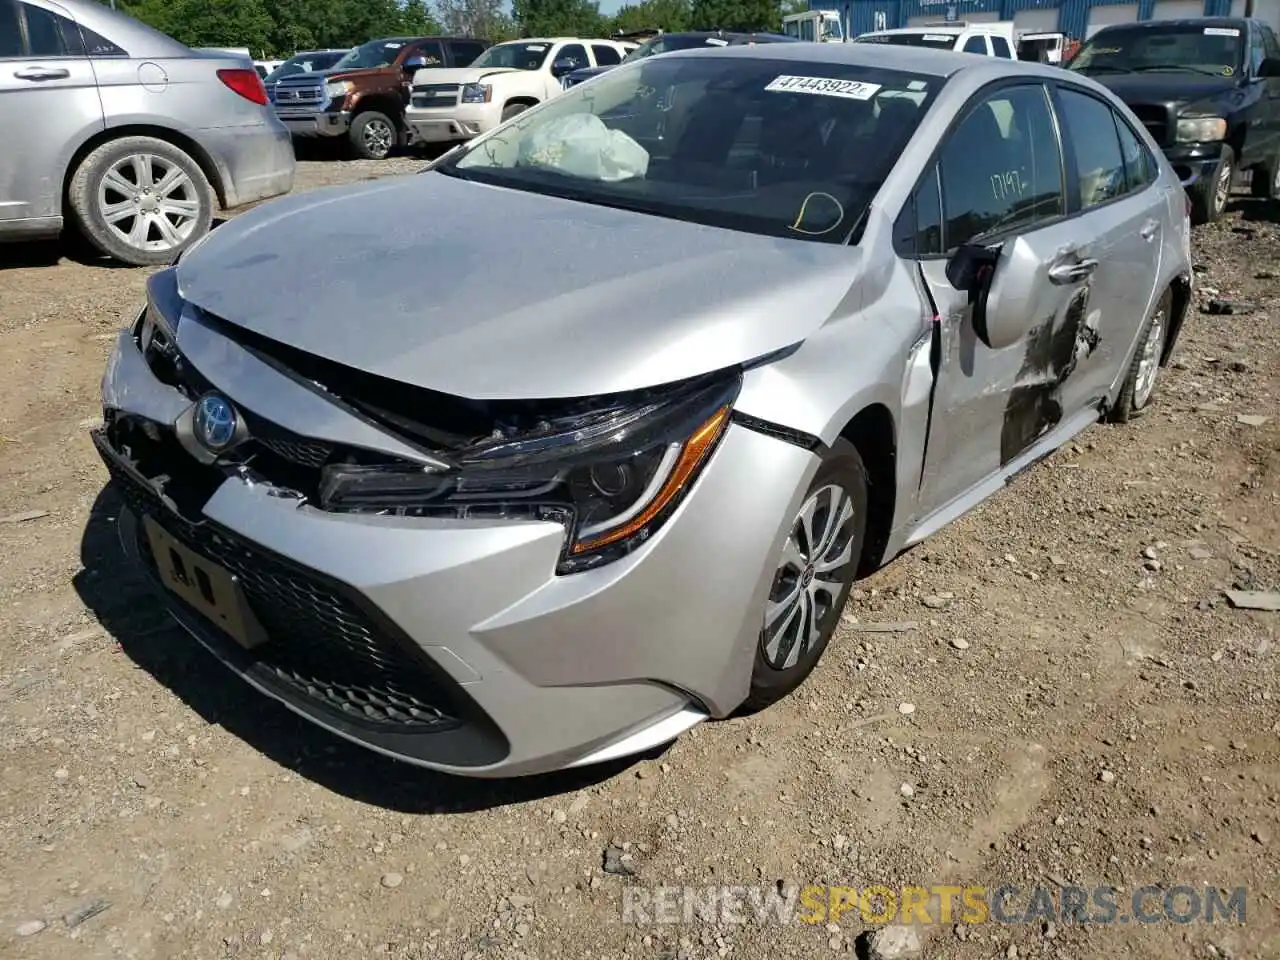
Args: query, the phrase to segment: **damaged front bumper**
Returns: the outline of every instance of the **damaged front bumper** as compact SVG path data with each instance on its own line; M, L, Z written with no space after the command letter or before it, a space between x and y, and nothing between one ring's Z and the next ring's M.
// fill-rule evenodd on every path
M217 327L184 314L176 339L188 372L230 397L251 419L263 455L278 465L278 476L266 480L253 469L202 464L190 451L191 390L162 381L142 352L136 331L120 335L103 379L104 428L93 439L133 515L120 529L127 550L171 588L164 592L175 618L230 668L263 692L332 732L387 755L442 771L479 776L522 775L609 759L659 746L710 715L725 716L745 697L763 606L772 576L770 559L816 461L811 452L732 424L675 515L638 549L596 570L558 575L567 531L556 522L367 515L328 512L286 479L312 469L325 450L343 445L426 464L422 450L340 407L269 364ZM206 597L227 591L237 609L228 614L200 599ZM189 590L173 582L185 574Z

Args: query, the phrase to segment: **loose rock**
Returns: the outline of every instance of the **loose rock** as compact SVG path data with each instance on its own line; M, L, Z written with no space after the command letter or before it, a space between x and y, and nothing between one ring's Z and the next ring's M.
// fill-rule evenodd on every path
M40 933L46 929L47 925L45 921L38 919L34 919L22 923L17 926L15 930L16 935L20 937L29 937Z
M865 954L869 960L907 960L921 956L923 948L919 934L914 927L899 925L890 925L874 931L868 931L859 936L859 942L863 945Z

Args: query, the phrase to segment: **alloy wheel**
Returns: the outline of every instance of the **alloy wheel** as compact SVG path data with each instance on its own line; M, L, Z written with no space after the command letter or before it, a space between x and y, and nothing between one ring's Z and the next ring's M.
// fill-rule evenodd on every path
M1216 212L1220 213L1224 211L1229 200L1232 186L1233 174L1233 165L1229 162L1223 162L1220 167L1214 189L1214 207Z
M128 246L145 251L166 251L178 248L189 238L201 213L199 195L191 178L183 168L170 159L152 154L134 154L120 159L110 166L100 181L98 191L98 210L109 229Z
M769 666L777 670L789 669L820 641L823 627L829 618L839 614L836 605L845 585L843 570L853 561L854 511L853 501L843 487L829 483L810 494L793 522L774 580L766 610L761 641L764 659Z
M376 117L367 122L364 127L362 133L363 140L369 154L377 158L384 158L390 153L395 139L395 132L391 127L389 123Z
M1133 391L1133 406L1136 410L1144 407L1150 398L1156 380L1164 344L1166 328L1165 312L1162 308L1154 314L1145 340L1141 348L1141 353Z

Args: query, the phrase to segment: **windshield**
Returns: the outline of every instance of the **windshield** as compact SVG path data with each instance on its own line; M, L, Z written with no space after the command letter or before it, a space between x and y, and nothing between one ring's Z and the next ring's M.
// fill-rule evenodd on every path
M1214 76L1233 77L1240 71L1243 63L1244 44L1240 29L1233 27L1170 24L1137 28L1109 29L1099 33L1082 45L1069 64L1069 70L1094 75L1137 72L1192 72Z
M436 169L443 174L499 186L768 235L823 242L846 242L943 81L907 73L832 63L688 56L651 58L614 69L588 84L572 88L474 142Z
M353 48L340 58L333 66L337 69L372 69L390 66L395 60L408 41L400 39L371 41Z
M869 34L855 38L855 42L879 43L932 48L946 50L953 50L956 42L956 35L950 34L921 32L919 33Z
M343 51L307 54L298 55L286 61L269 74L266 79L272 81L299 74L323 71L333 67L344 55Z
M490 68L512 68L531 71L540 69L546 58L550 49L550 44L542 43L510 42L490 47L472 62L471 67Z

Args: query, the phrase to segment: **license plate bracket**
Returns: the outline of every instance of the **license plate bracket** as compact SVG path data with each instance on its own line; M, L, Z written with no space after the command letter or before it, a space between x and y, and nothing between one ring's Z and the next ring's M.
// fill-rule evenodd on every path
M220 628L242 648L251 649L267 641L267 635L251 609L238 578L222 567L182 544L151 518L143 516L143 524L163 585Z

